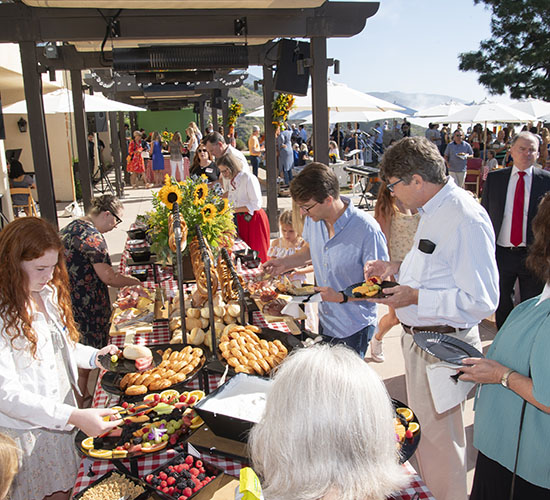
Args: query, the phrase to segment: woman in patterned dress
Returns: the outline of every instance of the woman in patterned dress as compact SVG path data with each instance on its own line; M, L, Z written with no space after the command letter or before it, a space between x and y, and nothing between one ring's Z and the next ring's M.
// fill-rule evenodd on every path
M111 308L108 287L138 286L142 284L137 278L126 276L114 271L103 234L115 228L121 221L123 210L122 203L112 195L103 195L93 200L91 209L87 215L73 221L59 232L64 245L71 288L71 295L74 319L79 326L83 344L101 348L108 343L110 326ZM89 371L82 370L79 382L82 394L87 398L86 387Z
M137 187L138 182L145 183L143 178L145 170L144 160L142 156L143 149L142 142L142 134L138 131L134 131L133 136L134 140L129 143L128 152L128 157L127 170L130 174L130 182L132 187Z
M73 427L79 428L88 435L96 436L120 424L120 420L105 422L102 417L117 413L109 409L80 409L75 406L73 390L79 391L76 385L77 367L88 370L95 367L98 355L119 352L113 344L100 350L78 343L79 335L70 305L69 282L64 260L64 248L55 229L45 220L34 217L25 217L10 223L0 234L0 251L2 258L0 265L0 432L12 438L21 451L19 471L9 498L13 500L48 499L68 499L75 481L79 462L74 445Z

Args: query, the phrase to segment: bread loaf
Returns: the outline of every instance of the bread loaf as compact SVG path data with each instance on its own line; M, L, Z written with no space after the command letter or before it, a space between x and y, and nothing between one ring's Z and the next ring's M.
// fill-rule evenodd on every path
M139 358L146 357L152 357L152 353L150 349L145 346L130 344L125 347L123 351L123 355L125 359L135 360Z

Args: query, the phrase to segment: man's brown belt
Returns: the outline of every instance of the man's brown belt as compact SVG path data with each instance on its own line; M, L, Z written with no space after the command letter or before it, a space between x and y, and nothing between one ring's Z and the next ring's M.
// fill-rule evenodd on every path
M456 328L451 326L445 325L420 326L412 327L408 325L402 324L402 326L406 333L411 334L422 331L427 332L432 332L445 334L450 333L455 333L461 330L461 328Z

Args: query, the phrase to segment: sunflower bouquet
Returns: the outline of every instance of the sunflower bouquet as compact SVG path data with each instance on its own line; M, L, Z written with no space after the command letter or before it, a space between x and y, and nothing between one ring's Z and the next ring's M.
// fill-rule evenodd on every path
M233 98L231 105L229 106L228 113L228 125L230 126L234 126L236 122L238 117L243 113L243 109L242 105L238 100L234 99Z
M272 124L275 126L279 125L283 130L284 128L283 124L287 119L288 115L294 105L295 99L293 95L284 93L279 93L279 94L272 104Z
M168 143L172 140L174 134L173 133L166 130L161 133L161 138L163 142Z
M200 226L203 235L215 254L222 247L231 248L236 232L233 220L233 210L229 207L227 199L221 197L222 191L218 184L209 189L206 176L193 176L182 182L178 182L166 174L164 186L157 193L153 193L153 210L145 214L145 221L149 227L149 232L152 238L151 251L157 254L157 261L171 264L174 260L174 255L169 246L168 218L174 205L168 199L170 193L176 193L180 212L186 222L188 230L187 241L187 247L196 234L196 225Z

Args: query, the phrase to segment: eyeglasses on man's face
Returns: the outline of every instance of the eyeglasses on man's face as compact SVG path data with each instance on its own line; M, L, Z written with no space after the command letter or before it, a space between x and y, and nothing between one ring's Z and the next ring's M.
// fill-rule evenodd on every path
M311 205L308 207L300 205L299 206L300 210L301 210L309 214L310 210L314 207L319 204L319 202L315 202L315 203Z
M394 192L394 186L403 181L403 179L399 178L398 180L392 183L388 184L387 184L386 188L392 193Z

